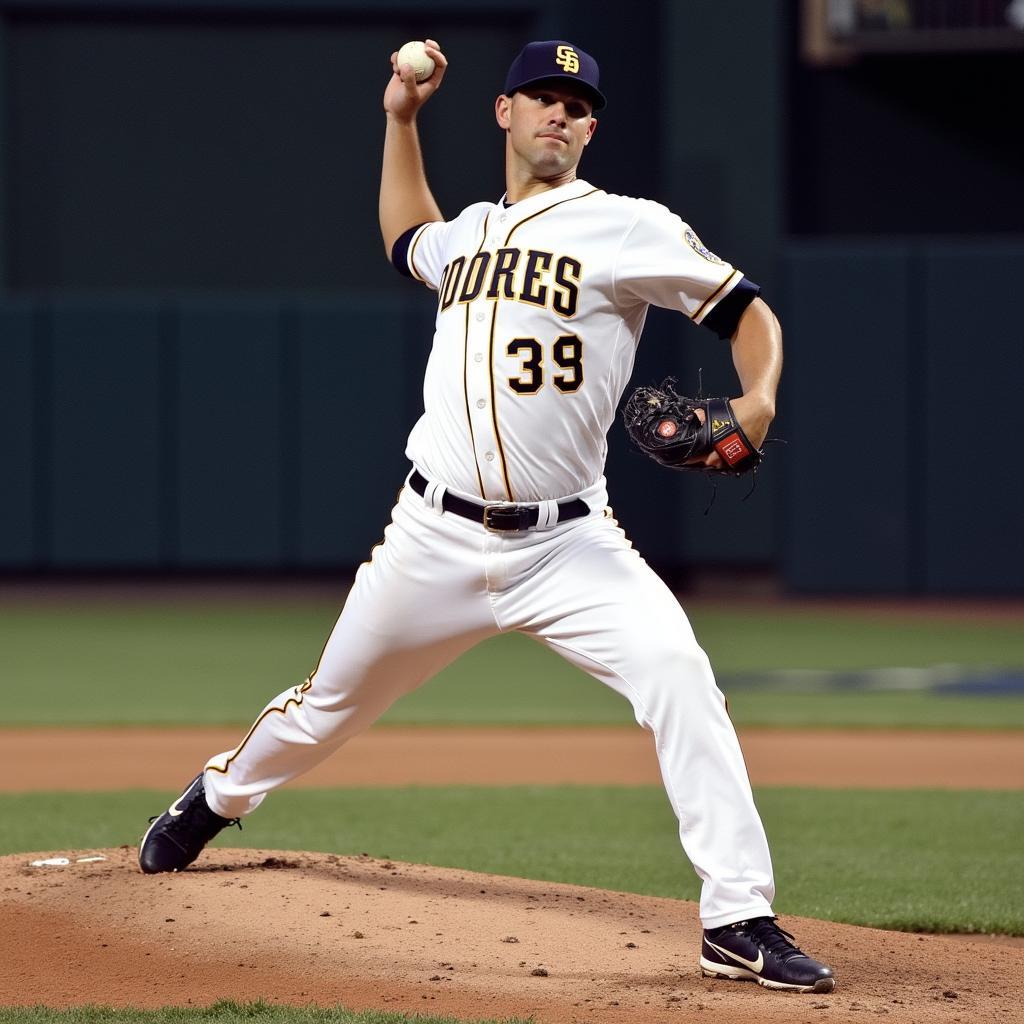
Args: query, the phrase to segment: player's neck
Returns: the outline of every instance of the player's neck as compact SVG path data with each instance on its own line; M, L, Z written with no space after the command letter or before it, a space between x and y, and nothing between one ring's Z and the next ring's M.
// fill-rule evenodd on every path
M576 180L576 169L574 168L554 177L542 179L535 177L527 171L516 173L511 168L507 168L506 179L506 195L508 204L512 204L542 193L562 186Z

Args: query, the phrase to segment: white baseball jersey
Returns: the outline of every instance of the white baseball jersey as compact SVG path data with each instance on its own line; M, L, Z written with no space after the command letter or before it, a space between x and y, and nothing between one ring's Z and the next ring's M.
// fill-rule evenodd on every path
M411 433L406 454L425 476L444 482L448 488L478 499L534 502L582 493L601 479L607 450L606 435L632 370L636 349L650 304L678 310L699 324L742 282L747 302L757 292L739 271L707 250L689 226L665 207L651 201L611 195L580 179L508 206L486 203L471 205L452 221L423 224L412 235L403 257L409 273L439 292L435 335L424 383L424 413Z

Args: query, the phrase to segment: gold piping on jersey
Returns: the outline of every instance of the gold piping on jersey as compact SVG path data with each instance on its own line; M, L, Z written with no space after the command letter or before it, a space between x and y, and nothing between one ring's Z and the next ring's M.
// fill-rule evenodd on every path
M712 301L716 299L730 281L740 272L734 269L727 277L704 302L690 318L692 321L697 322L699 317L703 314L706 308Z
M566 199L560 200L541 210L525 218L513 226L509 231L504 244L508 246L510 240L513 234L520 226L558 206L579 199L585 198L602 190L595 188L590 191L578 196L573 196Z
M418 232L416 233L409 251L408 260L407 258L408 267L414 278L422 283L426 283L424 279L416 269L414 261L414 253L429 224L434 222L429 222L426 224L422 225Z
M498 304L496 302L492 308L492 317L489 348L489 369L492 418L503 477L509 501L515 501L509 477L506 459L499 429L495 397L493 356L494 346L494 335ZM508 246L514 232L522 225L563 204L587 197L600 191L600 189L593 188L589 192L557 201L537 212L526 217L511 227L506 237L504 247Z
M470 322L469 307L468 303L464 306L465 312L464 349L464 400L472 450L481 498L486 499L486 494L476 453L475 438L468 394L468 342Z
M498 305L496 302L492 307L492 316L490 332L488 366L490 381L490 393L492 416L499 457L507 494L507 501L515 501L509 478L507 464L498 425L494 379L494 369L493 362L495 326L497 317Z
M264 710L253 724L241 742L229 755L222 768L212 764L207 764L204 769L226 774L233 761L239 756L261 722L271 713L287 714L288 708L293 705L297 707L303 703L305 695L312 687L314 679L319 670L322 659L333 632L333 628L324 643L313 670L301 685L293 688L295 696L288 697L281 707L271 707ZM381 546L382 542L373 548Z
M465 407L470 436L471 445L481 498L486 501L487 497L477 456L474 432L468 392L468 354L470 322L470 302L464 305L465 315L464 342L464 369L463 374ZM473 259L483 250L486 238L490 211L485 217L481 239L477 252ZM492 380L492 399L493 397L493 374L491 374Z
M288 698L281 707L274 707L268 708L261 713L239 745L233 750L226 760L223 767L211 764L207 765L204 770L216 771L221 774L227 774L229 768L232 763L240 754L257 728L269 714L274 713L287 714L288 708L293 705L298 706L302 704L305 694L312 688L312 681L316 669L301 686L293 688L296 695ZM319 669L319 658L317 666Z

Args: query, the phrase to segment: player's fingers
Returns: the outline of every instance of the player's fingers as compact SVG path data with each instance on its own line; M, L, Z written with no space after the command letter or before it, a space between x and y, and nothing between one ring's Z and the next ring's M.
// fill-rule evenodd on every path
M426 81L430 83L435 89L440 85L447 68L447 63L440 53L427 50L427 54L435 61L435 68L430 77Z
M436 66L436 70L439 70L442 76L448 65L448 61L436 41L429 39L425 41L425 52L434 62Z
M446 65L439 63L437 63L434 71L428 80L435 89L440 86L441 82L445 75L446 71Z
M398 70L399 76L408 94L415 95L417 83L416 84L415 72L411 64L406 63L401 65Z

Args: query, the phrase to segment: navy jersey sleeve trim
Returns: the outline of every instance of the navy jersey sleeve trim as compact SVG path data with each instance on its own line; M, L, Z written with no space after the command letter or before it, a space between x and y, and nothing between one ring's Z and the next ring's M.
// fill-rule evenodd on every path
M723 340L730 339L735 332L743 313L749 305L760 293L760 286L743 276L724 298L720 300L701 322L701 326L710 328Z
M394 267L405 276L412 278L413 274L408 263L408 251L413 237L426 221L408 229L400 235L394 244L391 251L391 261Z

